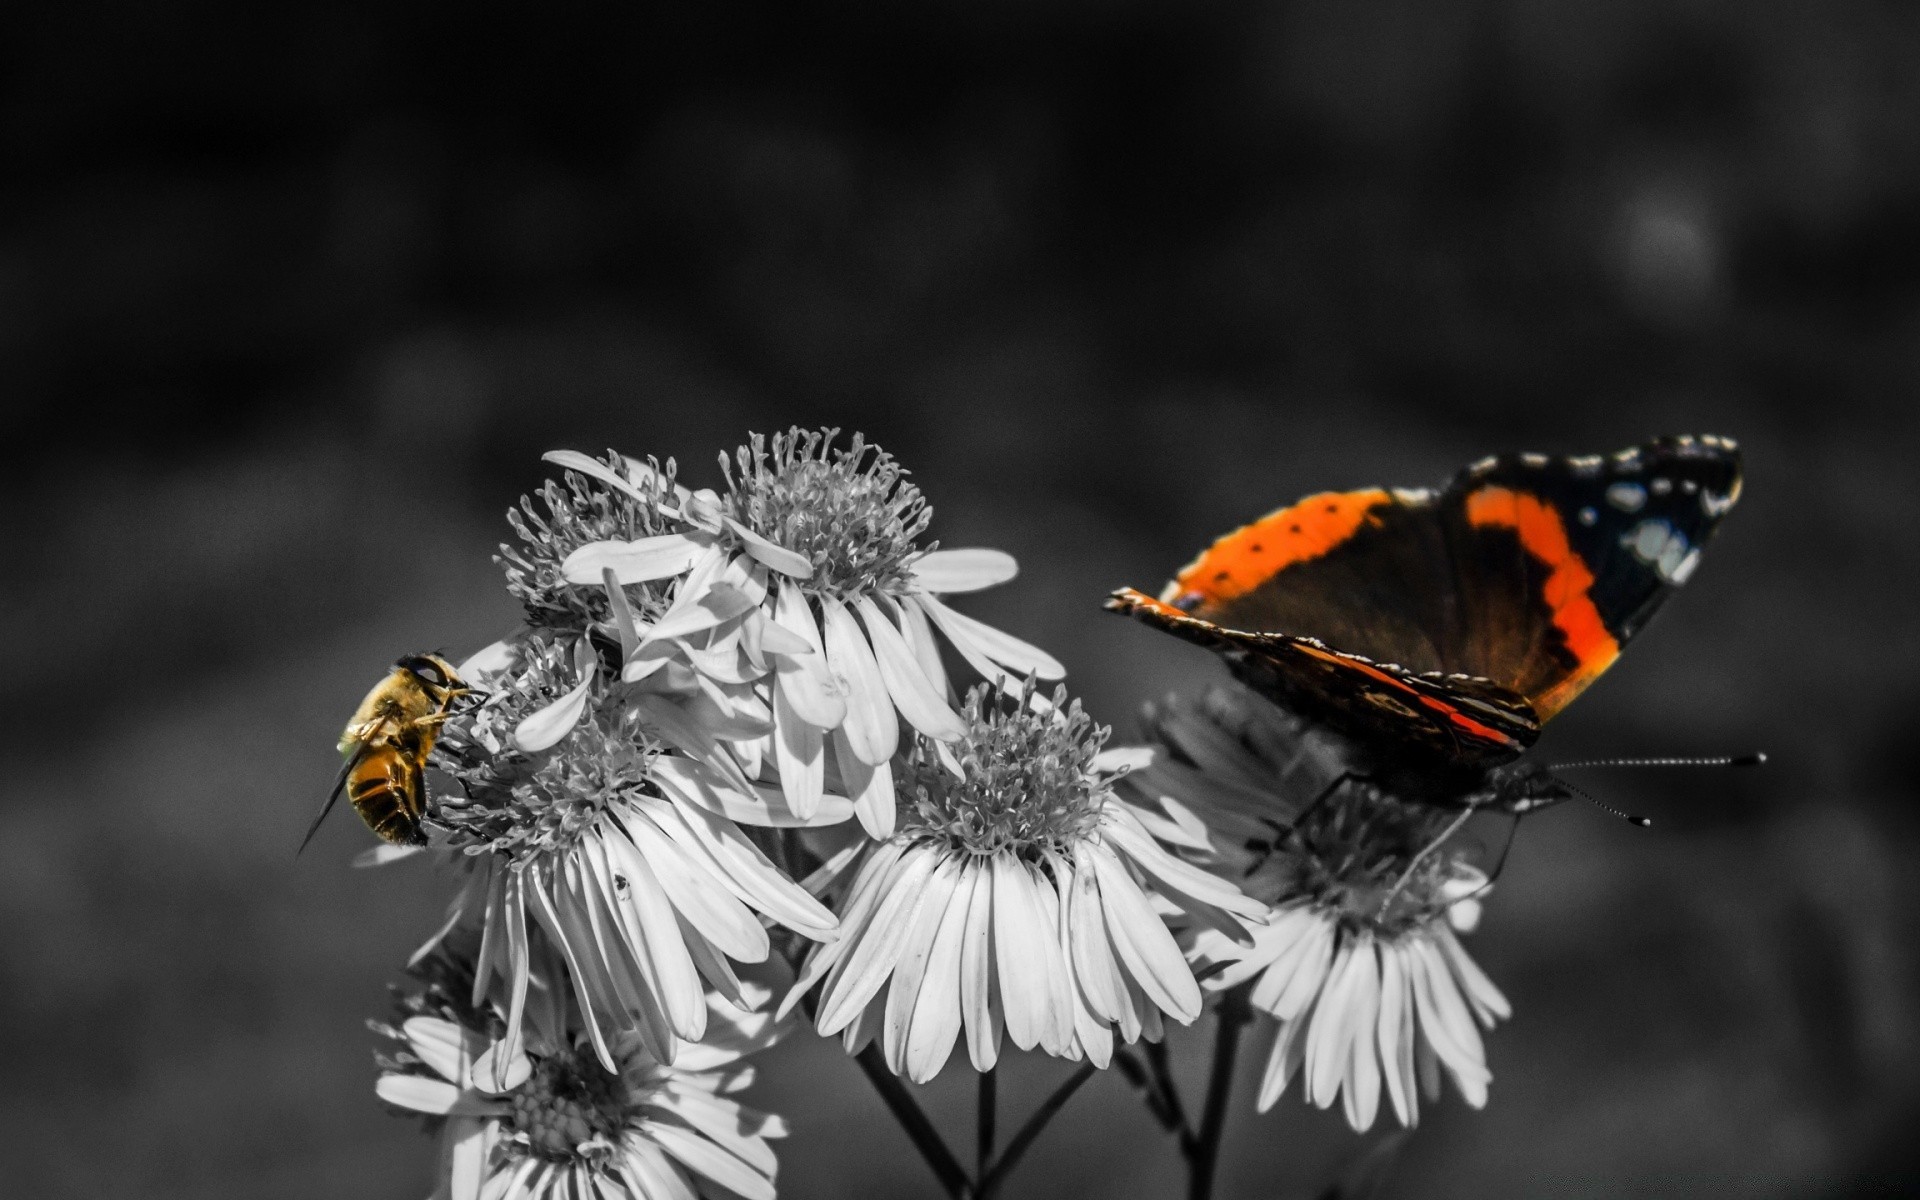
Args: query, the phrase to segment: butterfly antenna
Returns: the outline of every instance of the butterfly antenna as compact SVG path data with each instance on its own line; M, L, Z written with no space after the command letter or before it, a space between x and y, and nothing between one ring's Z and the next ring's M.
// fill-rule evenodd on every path
M1636 826L1645 828L1653 824L1649 818L1630 814L1612 805L1598 799L1577 786L1561 779L1559 783L1573 793L1606 813Z
M1689 766L1744 767L1763 765L1768 759L1764 751L1751 754L1732 756L1625 758L1580 761L1551 765L1548 769L1557 773L1564 770L1610 767L1676 767Z

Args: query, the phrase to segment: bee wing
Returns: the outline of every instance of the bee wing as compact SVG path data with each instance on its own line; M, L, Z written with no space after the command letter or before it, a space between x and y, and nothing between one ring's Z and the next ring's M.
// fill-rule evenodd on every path
M371 746L371 737L359 741L352 754L347 757L320 812L309 828L295 855L302 853L323 823L342 794L352 771L364 758Z

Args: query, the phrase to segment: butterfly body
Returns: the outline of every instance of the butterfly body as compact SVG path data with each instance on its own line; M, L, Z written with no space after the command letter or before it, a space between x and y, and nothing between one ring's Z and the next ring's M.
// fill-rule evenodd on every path
M1224 536L1188 565L1157 598L1123 588L1106 605L1221 653L1244 683L1291 711L1340 735L1351 748L1354 769L1414 799L1449 807L1490 807L1519 813L1564 799L1568 792L1541 769L1514 763L1550 720L1614 662L1623 647L1696 568L1702 547L1740 495L1740 459L1734 443L1717 437L1671 437L1605 456L1504 455L1472 464L1438 490L1374 489L1313 495Z

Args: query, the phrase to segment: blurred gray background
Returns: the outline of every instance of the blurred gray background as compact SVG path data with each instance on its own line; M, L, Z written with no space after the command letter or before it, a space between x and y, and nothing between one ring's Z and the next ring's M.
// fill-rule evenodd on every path
M1544 756L1769 750L1765 772L1596 776L1605 797L1657 820L1641 832L1581 807L1529 820L1473 948L1517 1010L1491 1041L1492 1104L1430 1109L1389 1192L1396 1197L1867 1195L1897 1191L1914 1175L1920 1040L1915 994L1916 550L1920 275L1920 11L1874 2L922 3L548 12L496 5L75 2L0 13L0 476L9 551L1 589L0 1190L23 1197L421 1197L432 1148L374 1101L367 1018L449 895L424 869L349 870L370 834L337 818L303 858L292 853L337 764L331 745L362 691L404 650L472 651L515 621L489 556L550 447L676 455L696 482L748 431L819 422L863 429L917 472L945 544L1006 547L1024 574L964 607L1057 652L1094 712L1129 733L1141 700L1218 677L1204 653L1098 612L1112 586L1156 587L1209 537L1320 487L1430 483L1493 450L1607 451L1661 432L1722 432L1747 447L1748 492L1693 583L1602 683L1551 727ZM806 1035L771 1057L759 1099L794 1118L781 1178L791 1197L929 1195L932 1180L839 1051ZM1009 1195L1166 1196L1179 1182L1171 1150L1117 1077L1095 1079L1048 1134ZM1223 1196L1305 1196L1369 1142L1293 1098L1257 1119L1249 1065L1228 1133ZM972 1077L951 1066L925 1101L966 1145ZM1021 1113L1066 1070L1044 1061L1011 1071L1005 1109ZM1179 1032L1174 1053L1197 1076L1206 1039Z

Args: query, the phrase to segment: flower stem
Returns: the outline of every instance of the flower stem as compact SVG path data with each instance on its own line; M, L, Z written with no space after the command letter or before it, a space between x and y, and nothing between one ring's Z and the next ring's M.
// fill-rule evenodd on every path
M972 1181L906 1088L889 1069L877 1044L870 1044L856 1056L855 1060L928 1164L948 1196L957 1200L974 1195Z
M997 1162L982 1177L974 1194L976 1200L990 1200L1024 1154L1050 1121L1075 1093L1095 1073L1096 1067L1089 1061L1081 1065L1028 1119L1014 1136Z
M1194 1135L1174 1080L1164 1039L1157 1041L1143 1041L1142 1050L1148 1062L1160 1101L1171 1122L1170 1126L1180 1135L1183 1145L1191 1142Z
M1187 1149L1189 1173L1188 1200L1210 1200L1241 1030L1251 1019L1244 986L1225 991L1216 1013L1218 1024L1204 1112L1198 1134Z
M985 1179L991 1163L996 1133L996 1068L992 1067L978 1074L976 1179Z

